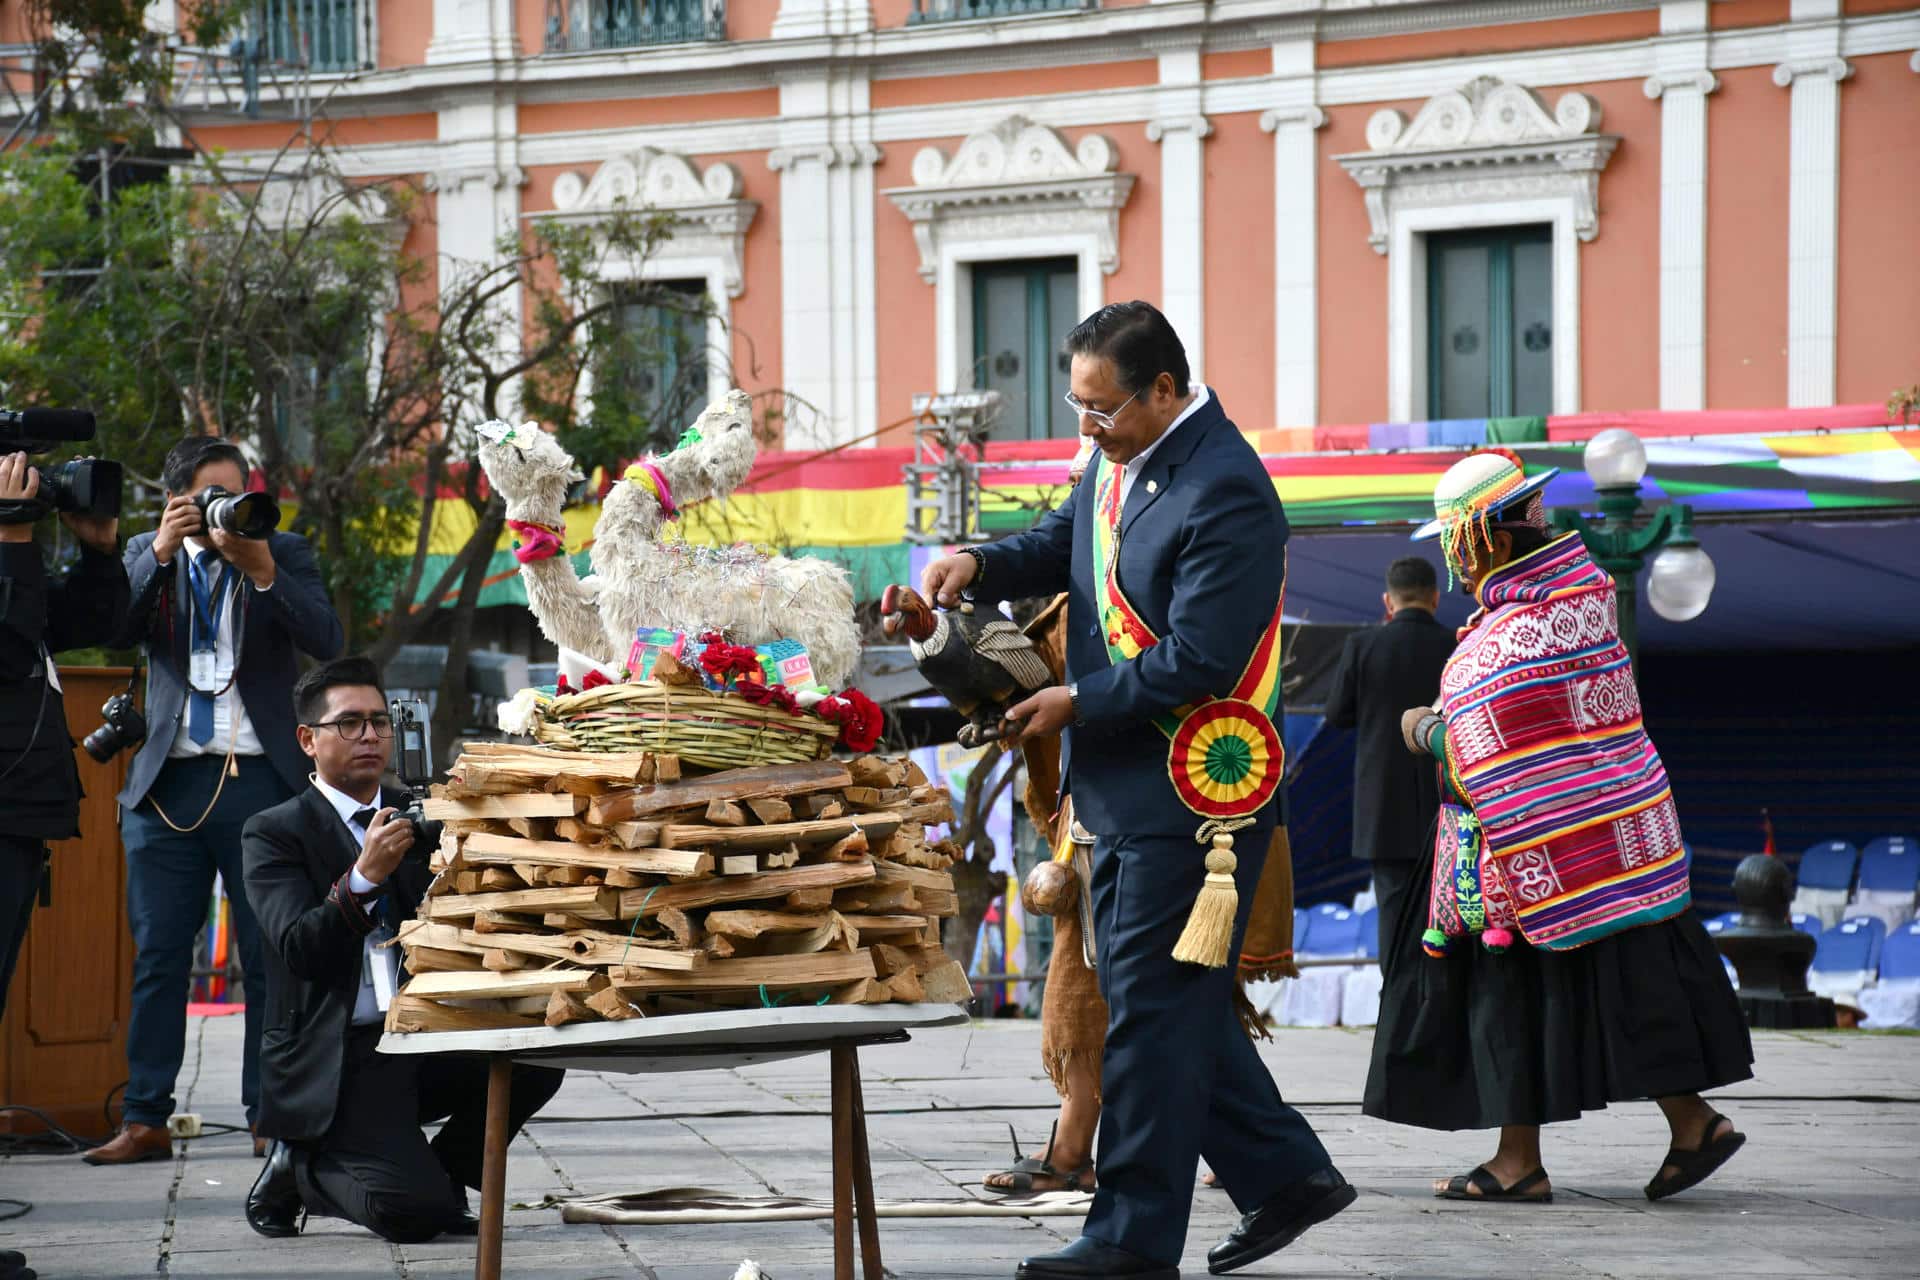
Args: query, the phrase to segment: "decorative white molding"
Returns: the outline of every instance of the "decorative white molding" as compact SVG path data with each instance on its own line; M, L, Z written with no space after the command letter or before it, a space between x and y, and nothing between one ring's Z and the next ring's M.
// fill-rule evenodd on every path
M1367 124L1369 151L1334 157L1363 189L1371 223L1370 244L1389 258L1389 412L1391 420L1406 421L1425 417L1426 234L1435 231L1544 222L1551 224L1553 243L1553 412L1570 413L1579 410L1579 309L1577 241L1591 241L1598 233L1598 178L1620 138L1599 133L1600 107L1582 92L1563 94L1551 114L1532 89L1484 76L1461 89L1440 93L1423 106L1410 124L1396 109L1377 110Z
M1707 170L1707 96L1718 89L1718 79L1707 67L1710 48L1707 0L1668 0L1661 6L1662 39L1655 44L1656 71L1641 86L1648 99L1661 101L1661 193L1659 253L1660 287L1660 407L1667 410L1698 410L1705 407L1705 330Z
M1323 110L1315 105L1280 109L1270 109L1262 112L1259 121L1259 126L1263 132L1273 133L1287 125L1302 125L1312 130L1317 130L1326 126L1329 118Z
M1793 58L1774 67L1773 83L1791 89L1790 130L1788 330L1788 406L1793 407L1832 405L1836 391L1839 85L1852 74L1852 65L1839 56L1816 55ZM1838 48L1838 28L1804 33Z
M1366 133L1370 151L1334 157L1364 190L1371 226L1370 244L1381 254L1387 253L1395 208L1570 196L1576 209L1575 229L1586 242L1598 236L1598 179L1620 138L1598 132L1601 113L1598 103L1581 92L1564 93L1550 114L1532 89L1483 76L1461 89L1429 99L1410 124L1399 111L1386 107L1369 117Z
M1687 90L1703 95L1715 92L1719 87L1719 80L1711 71L1701 70L1679 74L1656 74L1647 78L1642 85L1644 95L1651 100L1658 100L1668 93Z
M1327 124L1327 114L1317 106L1304 104L1266 110L1259 119L1261 129L1274 135L1274 422L1279 425L1311 425L1318 420L1317 175L1318 159L1315 132Z
M529 176L522 166L475 165L431 170L424 175L423 184L426 190L438 193L453 193L469 183L479 183L493 191L524 188L529 183Z
M1170 137L1188 136L1196 140L1203 140L1214 133L1212 122L1203 115L1194 115L1174 118L1150 120L1146 126L1146 134L1149 141L1159 143Z
M856 144L823 142L816 145L774 148L767 153L767 165L773 172L779 173L807 163L815 163L829 168L836 167L872 166L879 163L884 154L881 148L870 142Z
M759 208L758 202L743 198L742 176L730 163L716 162L699 171L685 156L643 148L633 154L609 159L589 179L570 169L554 178L552 211L527 215L535 219L595 223L622 206L657 211L672 217L672 233L651 252L644 278L711 277L709 291L717 305L744 292L743 258L746 237Z
M932 283L938 276L943 240L957 233L971 240L1023 237L1052 223L1068 234L1091 233L1098 247L1095 263L1107 275L1118 269L1118 215L1134 184L1134 175L1114 172L1118 153L1110 139L1090 133L1073 148L1054 130L1016 115L967 137L951 159L936 145L919 150L911 167L915 185L882 192L913 224L922 278Z

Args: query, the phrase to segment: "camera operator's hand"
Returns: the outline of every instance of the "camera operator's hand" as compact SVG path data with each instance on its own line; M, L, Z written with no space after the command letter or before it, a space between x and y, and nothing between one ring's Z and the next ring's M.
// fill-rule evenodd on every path
M377 885L384 884L398 867L415 840L412 824L397 818L397 809L382 808L369 822L362 851L354 867L365 879Z
M243 538L215 528L208 535L212 543L222 556L248 576L258 589L267 590L275 581L276 566L266 539Z
M157 563L164 565L170 564L186 537L199 535L203 527L203 519L191 496L170 497L163 512L151 549Z
M29 465L26 452L17 452L0 458L0 500L30 501L39 493L39 473ZM15 524L0 524L0 542L30 542L33 537L33 525L29 523Z

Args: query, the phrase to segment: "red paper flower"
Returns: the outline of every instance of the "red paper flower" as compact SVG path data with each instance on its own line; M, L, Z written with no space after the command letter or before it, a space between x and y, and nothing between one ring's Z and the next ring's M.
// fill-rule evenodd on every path
M556 685L556 695L559 696L567 695L573 692L569 687L569 683L565 674L562 673L557 676Z
M586 674L582 682L582 692L613 683L610 678L597 668Z
M840 725L839 743L854 752L868 752L878 743L885 718L878 704L856 689L849 688L840 695L821 700L815 711L824 718Z
M764 706L771 706L790 713L799 713L799 704L791 692L785 685L769 685L745 681L734 683L732 691L752 704Z
M731 685L737 677L757 677L760 671L758 656L751 647L729 644L719 632L708 632L700 638L704 646L699 659L700 666L711 679L723 686Z

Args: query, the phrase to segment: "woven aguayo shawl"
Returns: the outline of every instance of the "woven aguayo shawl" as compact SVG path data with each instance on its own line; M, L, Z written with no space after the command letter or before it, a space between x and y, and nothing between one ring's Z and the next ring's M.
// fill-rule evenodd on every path
M1492 874L1498 875L1524 937L1539 948L1573 949L1622 930L1670 918L1690 905L1688 862L1665 770L1643 728L1633 669L1617 628L1614 583L1571 533L1490 573L1479 588L1482 611L1465 629L1441 680L1448 781L1476 818Z

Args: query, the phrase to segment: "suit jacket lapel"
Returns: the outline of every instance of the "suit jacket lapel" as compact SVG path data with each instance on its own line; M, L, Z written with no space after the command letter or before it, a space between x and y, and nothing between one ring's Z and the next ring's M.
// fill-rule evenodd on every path
M1217 400L1209 388L1209 400L1153 452L1129 492L1121 521L1121 532L1123 536L1140 516L1170 485L1173 472L1190 458L1208 432L1224 419Z
M326 835L310 844L310 856L324 883L331 883L347 872L360 853L351 832L324 795L311 784L302 796L310 829Z

